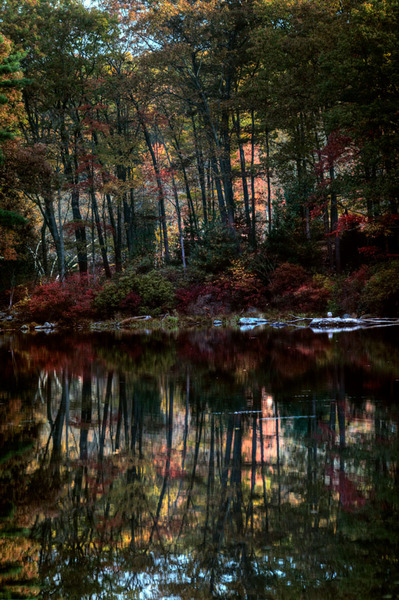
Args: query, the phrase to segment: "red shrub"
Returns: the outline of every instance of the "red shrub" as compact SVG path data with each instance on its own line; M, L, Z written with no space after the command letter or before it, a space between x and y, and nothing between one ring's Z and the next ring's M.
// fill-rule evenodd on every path
M362 292L366 283L370 276L369 269L365 264L356 271L352 273L345 279L343 281L340 288L338 296L339 300L339 304L343 311L347 313L358 312Z
M220 277L216 283L221 292L220 298L227 304L228 303L232 310L239 311L247 308L251 306L258 308L263 307L267 291L265 287L257 276L246 270L242 265L236 264L228 271L226 275Z
M120 303L119 306L122 311L131 314L136 314L142 302L141 296L132 290Z
M331 292L317 277L312 278L301 266L288 263L283 263L272 274L271 281L268 288L271 295L271 302L275 307L286 310L305 312L318 312L325 311Z
M272 274L269 286L269 290L272 296L279 296L289 294L301 286L310 281L310 277L302 266L289 263L283 263L277 267L273 274Z
M176 291L177 310L182 313L195 315L210 314L216 314L228 311L230 308L225 297L222 289L215 285L209 284L204 284L186 288L181 288Z
M292 309L302 312L315 312L320 313L326 310L328 300L330 299L330 291L323 287L318 286L315 282L312 281L308 284L303 285L294 291L291 297Z
M90 318L94 316L92 305L95 292L98 286L92 286L88 276L82 276L75 274L67 278L64 282L56 281L41 285L33 290L27 309L27 315L31 320L39 322L52 321L59 321L67 323L86 318Z
M216 280L209 284L198 285L190 288L182 288L176 291L177 308L179 312L194 314L214 314L227 313L231 311L239 311L250 306L260 307L264 304L266 289L255 275L245 272L240 266L233 266L225 275L221 276Z

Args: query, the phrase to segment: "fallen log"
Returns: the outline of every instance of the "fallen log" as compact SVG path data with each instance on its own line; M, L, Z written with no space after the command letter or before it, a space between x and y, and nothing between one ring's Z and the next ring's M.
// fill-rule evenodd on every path
M142 316L138 316L130 317L118 322L118 326L123 326L132 323L136 322L147 321L152 319L152 317L148 315L144 315Z

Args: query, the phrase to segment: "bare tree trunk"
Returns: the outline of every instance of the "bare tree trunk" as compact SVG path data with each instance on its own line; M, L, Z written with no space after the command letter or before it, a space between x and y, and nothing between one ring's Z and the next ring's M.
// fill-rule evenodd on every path
M268 227L268 233L271 234L272 224L272 212L271 189L270 165L270 152L269 135L269 131L270 130L266 129L266 149L267 167L266 171L267 183L267 205Z
M100 248L105 274L107 278L111 278L112 275L111 272L108 259L107 250L104 239L101 222L99 214L96 193L92 185L90 192L92 202L92 206L93 214L97 232Z
M168 149L166 143L162 137L162 143L164 147L167 157L169 165L171 172L172 186L175 203L176 214L177 218L179 235L180 239L181 246L182 258L183 269L186 270L186 265L185 250L183 230L182 225L180 205L179 200L177 188L174 176L172 169L172 165Z
M161 227L163 236L164 254L165 261L167 264L170 260L169 242L166 218L165 201L165 196L162 182L161 173L151 138L150 134L143 117L139 110L136 101L135 103L139 120L144 136L148 150L149 150L157 184L159 209Z
M62 231L58 227L54 211L53 197L51 191L47 191L44 195L44 207L39 203L39 207L41 211L53 239L56 251L58 271L61 280L65 279L65 263L64 250L62 236Z
M251 164L250 168L251 182L251 200L252 222L252 239L256 245L256 203L255 180L255 171L254 173L255 165L254 167L255 159L255 121L254 112L255 111L251 110Z
M198 136L196 127L195 118L194 114L192 112L192 120L194 139L194 143L197 166L199 180L201 192L202 205L204 222L206 225L208 222L208 216L207 199L205 183L205 173L204 160L202 150Z
M338 231L338 207L336 190L334 188L335 174L335 170L334 166L330 166L330 178L331 192L330 190L331 206L330 210L331 212L331 231L334 235L335 243L334 247L335 249L335 260L336 270L339 274L341 271L341 260L340 243L340 239Z
M248 232L248 237L253 245L252 233L251 218L250 212L249 197L246 168L244 148L242 143L241 132L240 115L238 109L235 116L232 112L233 123L236 133L238 145L240 161L241 175L243 190L245 220Z

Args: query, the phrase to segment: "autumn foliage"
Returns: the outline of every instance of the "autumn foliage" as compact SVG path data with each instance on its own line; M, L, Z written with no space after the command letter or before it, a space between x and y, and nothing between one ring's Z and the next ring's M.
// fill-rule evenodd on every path
M83 277L75 274L70 276L63 282L57 280L52 282L43 284L35 288L27 304L27 310L30 320L38 322L53 321L59 321L67 324L81 320L93 318L95 314L93 307L93 299L98 286L91 281L89 277Z

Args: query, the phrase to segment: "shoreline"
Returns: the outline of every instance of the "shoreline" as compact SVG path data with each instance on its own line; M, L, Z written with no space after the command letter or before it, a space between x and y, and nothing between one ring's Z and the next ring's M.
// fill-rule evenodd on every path
M58 333L64 331L73 331L81 333L93 333L111 331L119 332L128 331L146 332L161 331L169 332L187 329L226 328L236 328L242 331L251 331L255 329L266 328L279 329L283 328L302 329L310 329L315 332L333 333L343 331L393 326L399 326L399 318L377 317L368 315L361 317L351 317L347 314L343 317L333 317L307 316L287 314L281 315L260 313L256 316L244 314L222 315L211 316L197 315L191 316L166 314L161 317L153 317L149 315L136 316L120 319L112 319L100 321L82 319L73 323L48 322L42 323L20 321L16 318L0 321L0 334L14 332L31 334L44 333Z

